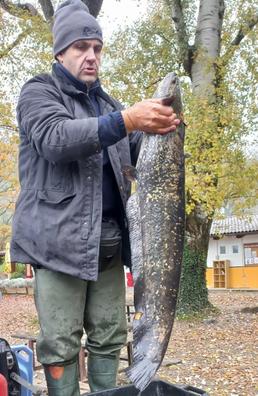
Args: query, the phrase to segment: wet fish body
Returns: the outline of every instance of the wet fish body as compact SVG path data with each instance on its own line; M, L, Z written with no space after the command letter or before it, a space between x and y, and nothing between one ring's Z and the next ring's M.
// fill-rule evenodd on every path
M134 282L134 294L135 316L133 324L133 364L127 370L127 375L139 390L144 390L154 376L161 364L167 348L173 325L176 309L176 304L180 278L183 249L184 233L184 150L184 123L181 122L176 131L163 136L154 134L144 134L136 169L137 175L137 191L128 199L127 208L132 256L132 267ZM182 115L182 107L179 80L175 73L169 73L160 84L153 97L165 98L166 104L172 104L174 110L178 115Z

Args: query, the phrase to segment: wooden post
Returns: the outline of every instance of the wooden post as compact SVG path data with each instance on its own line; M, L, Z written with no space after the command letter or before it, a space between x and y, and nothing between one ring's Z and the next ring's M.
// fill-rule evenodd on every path
M33 278L33 274L31 265L30 264L26 264L25 271L25 277L28 278Z

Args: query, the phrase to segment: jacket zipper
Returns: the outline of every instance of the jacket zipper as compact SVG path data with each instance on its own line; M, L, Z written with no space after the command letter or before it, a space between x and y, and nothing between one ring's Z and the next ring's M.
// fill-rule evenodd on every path
M91 100L89 95L88 88L87 91L85 94L87 98L88 102L89 105L91 110L92 116L97 117L97 115ZM91 230L90 228L89 233L92 229L92 225L93 207L93 199L91 199L90 210L90 222ZM92 196L94 196L94 185L93 178L94 177L90 176L92 192ZM103 154L101 151L102 165L101 180L103 177L102 173L103 171ZM103 203L102 201L102 205L103 207Z

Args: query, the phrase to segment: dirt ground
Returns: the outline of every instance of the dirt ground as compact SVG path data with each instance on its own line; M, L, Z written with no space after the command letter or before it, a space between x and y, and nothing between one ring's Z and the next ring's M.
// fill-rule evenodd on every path
M258 292L214 291L209 291L210 300L221 312L216 316L191 321L183 320L176 320L167 352L163 364L158 373L159 378L174 384L188 384L206 390L210 396L258 396ZM12 334L19 332L36 333L38 329L36 313L32 296L3 295L0 302L0 337L6 338L11 344L21 344L20 340L11 337ZM37 371L35 375L35 382L40 384L43 380L43 372ZM118 379L118 385L129 383L122 371ZM87 384L82 384L82 390L87 391ZM125 362L120 365L124 367Z

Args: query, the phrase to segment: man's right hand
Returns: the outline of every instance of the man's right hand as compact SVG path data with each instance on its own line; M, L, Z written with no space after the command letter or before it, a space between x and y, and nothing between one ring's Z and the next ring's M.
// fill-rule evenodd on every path
M173 110L172 107L163 105L162 103L162 99L149 99L137 103L121 112L123 117L126 129L128 133L132 132L134 130L140 130L144 132L149 133L165 134L175 130L180 122Z

